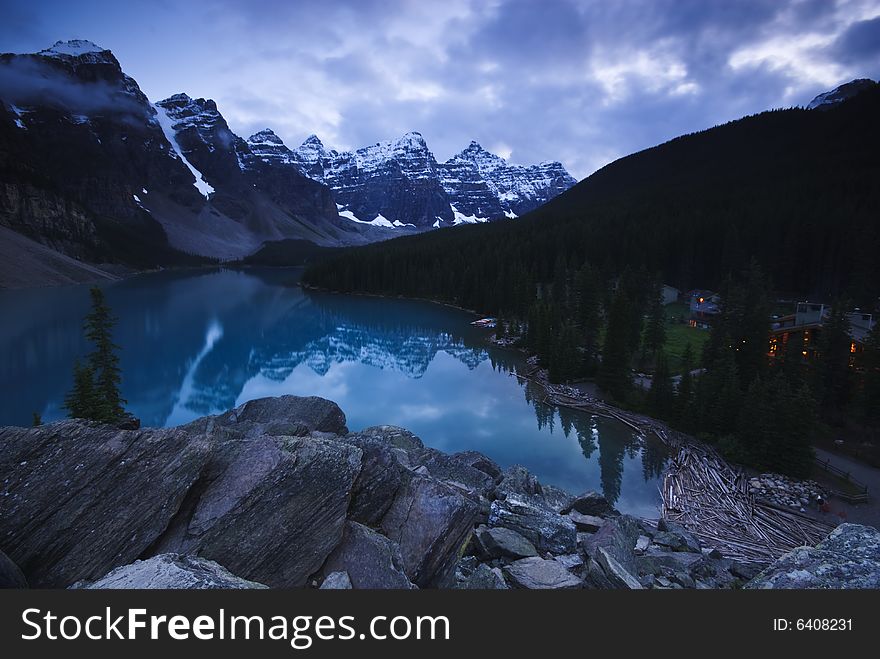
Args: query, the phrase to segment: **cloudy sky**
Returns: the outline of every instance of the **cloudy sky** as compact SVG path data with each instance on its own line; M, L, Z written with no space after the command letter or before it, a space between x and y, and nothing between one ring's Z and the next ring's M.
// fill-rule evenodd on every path
M35 52L60 39L85 38L111 50L154 102L177 92L214 99L233 130L245 137L268 125L292 147L314 132L332 148L355 148L418 130L441 161L475 141L519 164L558 159L579 179L618 157L674 137L769 108L806 104L814 95L856 77L880 78L880 0L230 0L3 1L0 52Z

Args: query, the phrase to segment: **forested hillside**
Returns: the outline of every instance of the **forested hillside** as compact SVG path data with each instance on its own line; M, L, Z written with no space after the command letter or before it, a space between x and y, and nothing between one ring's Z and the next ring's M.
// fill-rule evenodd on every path
M874 88L827 111L782 110L763 113L670 142L612 163L548 204L516 222L449 229L347 251L307 269L303 283L333 290L428 297L500 316L498 333L507 333L530 354L536 354L554 382L592 376L617 403L638 409L713 441L731 458L765 469L806 476L812 465L811 441L820 420L839 426L854 423L877 428L880 405L880 331L876 330L852 362L847 311L856 305L875 310L880 292L880 128L880 91ZM669 361L668 320L659 301L659 284L718 290L723 308L702 351L689 347L677 361L682 380L674 385ZM780 294L836 301L813 361L807 363L793 340L775 360L768 359L768 335L773 302ZM633 386L633 368L654 373L648 392ZM704 372L694 380L689 371L697 366Z

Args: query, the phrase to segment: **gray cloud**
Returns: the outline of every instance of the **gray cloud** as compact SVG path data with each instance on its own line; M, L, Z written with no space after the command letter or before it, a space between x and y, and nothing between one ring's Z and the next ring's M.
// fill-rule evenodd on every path
M118 86L101 80L84 83L71 78L67 73L36 59L16 59L0 60L0 98L7 102L20 106L38 105L58 108L76 114L89 115L109 110L119 113L144 116L145 106Z

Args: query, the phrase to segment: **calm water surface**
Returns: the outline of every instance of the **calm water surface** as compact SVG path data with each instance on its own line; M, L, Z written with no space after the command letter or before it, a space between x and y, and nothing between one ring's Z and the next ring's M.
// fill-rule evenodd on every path
M302 291L297 285L299 270L254 269L157 273L144 275L106 286L106 296L119 320L114 337L122 347L123 393L129 408L147 426L171 426L225 410L254 398L286 394L323 396L340 404L352 431L379 424L401 425L416 433L429 445L448 452L475 448L503 465L522 464L544 481L577 493L591 488L603 492L623 512L656 518L659 501L658 481L666 454L655 442L643 443L623 424L541 404L539 392L511 374L523 363L514 353L485 347L485 331L471 327L469 314L426 302L322 294ZM0 425L30 425L34 410L47 422L64 417L63 397L70 385L73 361L90 350L82 338L81 321L88 308L87 286L0 292Z

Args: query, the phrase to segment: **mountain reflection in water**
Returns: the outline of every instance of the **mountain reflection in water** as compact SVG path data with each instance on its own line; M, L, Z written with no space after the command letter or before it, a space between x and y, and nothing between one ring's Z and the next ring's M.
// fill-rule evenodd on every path
M300 290L297 270L250 269L166 272L139 276L106 287L107 299L119 319L114 338L122 347L123 393L129 408L147 426L179 425L203 415L221 412L253 398L286 394L323 396L340 404L352 430L380 424L400 425L414 431L429 445L448 452L472 449L482 451L503 466L522 464L544 481L574 492L599 489L623 511L648 517L657 516L658 482L666 457L661 445L640 439L622 424L542 403L538 388L512 375L523 362L515 353L485 347L485 330L470 327L470 315L444 306L418 301L325 294ZM87 286L0 292L0 380L4 394L0 400L0 425L30 425L32 412L39 412L46 423L64 417L63 397L70 385L73 361L90 350L82 338L81 323L89 305Z

